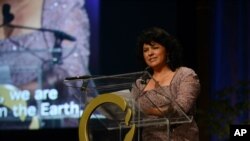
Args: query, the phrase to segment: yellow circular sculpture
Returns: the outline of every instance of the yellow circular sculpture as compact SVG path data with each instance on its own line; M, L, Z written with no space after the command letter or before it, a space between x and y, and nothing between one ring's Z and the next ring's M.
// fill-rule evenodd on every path
M86 107L83 114L80 119L79 132L78 131L80 141L89 141L88 123L91 115L95 110L96 108L105 103L112 103L120 107L124 113L126 110L125 120L125 124L128 126L132 116L132 112L131 108L128 108L126 100L120 96L119 96L115 94L102 94L91 100L89 104ZM132 141L134 135L135 129L135 125L131 125L131 128L126 135L124 139L124 141Z

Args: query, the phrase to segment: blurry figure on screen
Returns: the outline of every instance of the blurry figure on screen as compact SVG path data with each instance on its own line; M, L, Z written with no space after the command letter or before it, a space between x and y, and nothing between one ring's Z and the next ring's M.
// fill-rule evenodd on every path
M199 80L195 72L190 68L181 65L181 47L179 42L173 36L168 34L163 28L153 27L142 32L138 39L138 52L143 62L152 76L138 79L132 89L131 92L138 106L145 116L142 118L149 120L163 118L175 118L183 116L183 112L190 116L195 116L195 105L200 89L200 85ZM173 125L170 124L170 134L169 136L171 141L199 141L198 127L193 119L190 123L185 123ZM143 127L142 132L142 141L168 141L167 125L153 125L148 127Z
M54 123L47 123L42 121L36 124L37 118L41 113L39 106L35 107L29 105L37 105L50 100L52 104L59 105L71 100L75 103L80 101L74 95L69 92L70 90L64 86L63 81L65 77L69 76L88 75L89 73L88 67L89 57L89 40L90 30L88 16L84 7L85 0L1 0L0 3L0 31L0 97L0 120L4 120L0 122L0 128L13 128L7 123L14 123L17 128L32 128L55 127ZM49 114L59 117L71 112L68 105L59 107L64 110L59 111L54 105L54 111L50 111L51 107L46 108L43 112ZM33 30L25 28L16 28L7 25L45 29L52 29L52 31L61 31L60 34L53 32ZM64 121L60 126L77 126L77 124L69 120L69 125ZM4 117L12 115L16 119L12 121ZM9 92L18 89L19 93L11 94ZM35 97L34 95L37 91L42 95ZM17 106L14 114L13 106ZM38 91L36 90L49 90L47 91ZM76 109L74 104L70 105ZM27 108L19 107L17 107L21 105ZM32 109L37 114L32 113ZM8 107L7 111L4 107ZM23 113L19 115L21 110Z

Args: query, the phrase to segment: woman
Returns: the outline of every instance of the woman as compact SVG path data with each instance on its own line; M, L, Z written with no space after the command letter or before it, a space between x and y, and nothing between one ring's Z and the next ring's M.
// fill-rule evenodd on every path
M0 10L4 12L0 16L0 26L3 22L5 24L0 27L0 70L4 70L9 76L9 80L4 79L0 79L0 84L9 84L21 90L28 90L32 95L36 89L52 89L54 88L59 91L59 97L55 100L51 100L51 104L63 104L71 100L79 103L79 99L76 98L75 93L70 92L70 88L66 88L63 81L65 77L70 76L89 75L88 65L90 49L89 48L89 37L90 33L88 16L84 6L85 0L41 0L37 1L31 0L0 0ZM31 30L24 28L15 28L8 26L8 24L35 28L49 29L63 32L76 38L76 41L64 40L59 44L56 36L51 32L43 32L36 30ZM59 126L78 126L78 120L75 118L73 123L71 119L68 123L59 119ZM7 122L1 122L0 127L6 128L27 128L17 124L13 124L13 126L9 126ZM38 127L30 127L33 128L41 128L57 126L55 123L40 122ZM32 99L26 102L33 105L38 103ZM8 122L19 121L18 118ZM56 48L55 52L52 51Z
M154 27L142 32L138 39L138 44L139 54L142 58L144 63L148 66L151 77L146 80L146 84L142 79L138 79L132 89L132 93L137 105L145 115L143 118L146 119L169 118L169 119L183 115L182 110L187 115L191 116L195 114L195 103L200 90L200 85L199 80L196 74L192 69L182 66L181 65L181 49L180 45L175 38L170 35L163 29L156 27ZM174 141L198 141L199 139L198 128L195 121L193 120L189 123L178 124L170 126L170 135L167 134L167 126L157 126L144 127L142 130L142 141L165 141L169 140Z
M83 8L85 0L74 0L70 1L66 0L41 0L37 1L29 0L0 0L0 11L7 5L10 5L10 12L14 17L10 24L28 27L49 29L61 31L70 35L76 38L76 41L63 40L61 45L62 49L62 57L55 56L51 51L55 48L56 36L50 32L44 32L22 28L14 28L6 26L2 26L0 29L0 66L7 66L10 68L11 74L16 74L11 77L15 86L19 86L22 88L31 88L33 81L37 81L38 71L44 72L43 76L46 77L44 85L48 85L55 80L54 79L48 80L47 73L53 72L57 75L55 79L63 80L66 76L89 75L88 67L89 55L89 22L87 14L84 8ZM6 17L3 15L0 16L0 23L2 23ZM19 73L18 69L24 69L20 71L25 71L28 73Z

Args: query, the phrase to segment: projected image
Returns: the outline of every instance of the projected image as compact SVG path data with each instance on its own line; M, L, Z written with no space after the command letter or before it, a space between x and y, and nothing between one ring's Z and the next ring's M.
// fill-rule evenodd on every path
M1 11L0 18L0 129L37 129L46 128L69 127L77 127L79 118L82 111L81 102L81 92L75 88L65 86L63 78L72 76L85 75L89 74L88 66L89 58L89 37L90 33L89 28L90 27L87 13L85 9L85 0L6 0L0 0L0 7ZM79 86L79 84L74 85Z

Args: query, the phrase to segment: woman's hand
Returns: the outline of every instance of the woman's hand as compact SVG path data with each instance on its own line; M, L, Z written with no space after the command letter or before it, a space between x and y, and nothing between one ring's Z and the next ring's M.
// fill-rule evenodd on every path
M166 115L169 108L168 106L163 106L165 107L156 107L145 109L144 112L145 113L148 115L151 115L161 117L165 117L165 115Z

